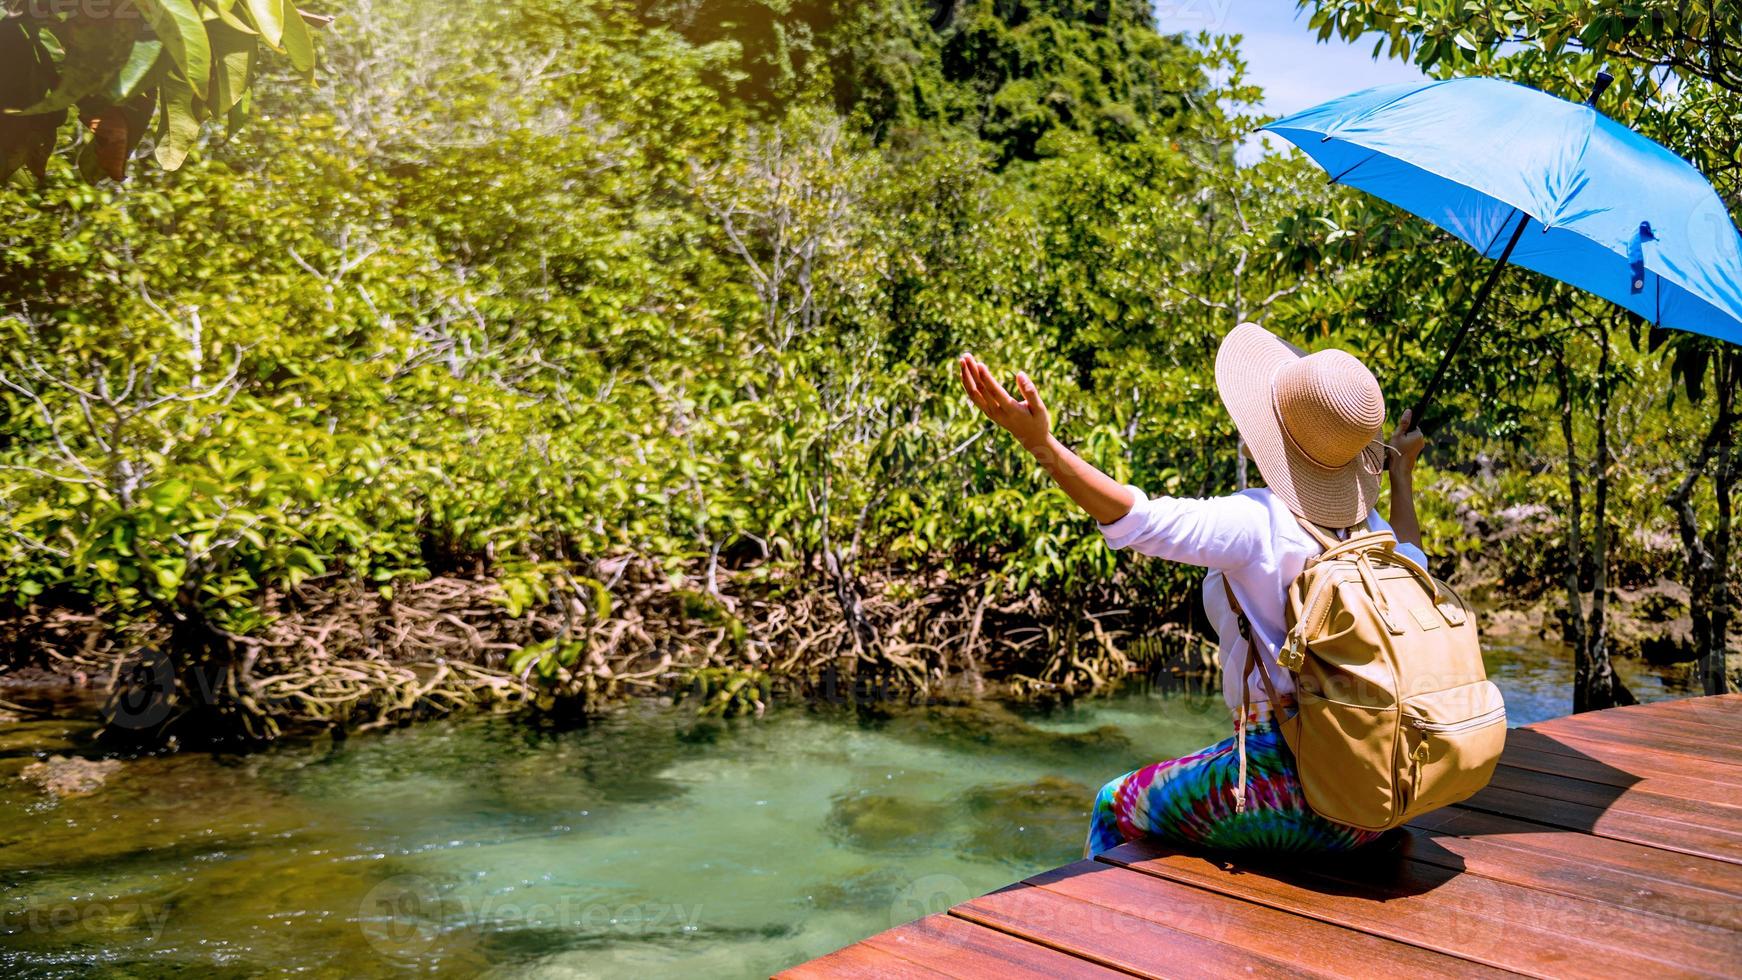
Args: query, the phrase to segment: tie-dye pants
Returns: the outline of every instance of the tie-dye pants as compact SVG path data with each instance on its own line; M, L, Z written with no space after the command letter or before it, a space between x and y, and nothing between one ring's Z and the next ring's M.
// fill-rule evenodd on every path
M1197 753L1138 769L1104 785L1095 801L1085 853L1091 857L1131 840L1147 836L1175 846L1216 851L1329 852L1348 850L1370 843L1381 835L1327 820L1313 812L1306 802L1291 753L1274 718L1263 705L1254 707L1240 723L1246 724L1247 786L1245 811L1237 813L1232 790L1239 780L1238 749L1235 736Z

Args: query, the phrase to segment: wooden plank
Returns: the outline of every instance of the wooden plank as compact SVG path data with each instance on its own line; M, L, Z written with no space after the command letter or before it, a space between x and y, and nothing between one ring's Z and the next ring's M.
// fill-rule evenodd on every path
M1502 757L1502 764L1532 771L1561 775L1625 789L1639 789L1687 800L1742 806L1742 784L1733 785L1709 780L1661 774L1637 775L1617 769L1586 756L1557 754L1509 742Z
M1145 977L1220 977L1235 971L1258 977L1292 977L1304 975L1285 961L1268 958L1129 913L1025 884L1022 888L1002 890L956 906L949 914L1076 957ZM1104 865L1101 866L1143 880L1145 876Z
M1678 725L1666 719L1645 721L1637 723L1604 717L1606 712L1593 712L1532 726L1540 732L1556 737L1565 736L1624 745L1692 758L1708 764L1736 767L1738 760L1735 744L1725 739L1682 731Z
M1648 816L1622 809L1596 807L1573 802L1541 798L1495 786L1490 786L1457 806L1464 808L1511 816L1565 829L1735 863L1742 863L1742 834Z
M843 948L820 958L796 966L775 975L782 980L887 980L937 980L950 976L863 943L858 943Z
M1413 861L1399 861L1381 884L1370 875L1354 880L1348 874L1248 868L1233 873L1203 858L1169 852L1143 841L1103 853L1102 859L1151 874L1403 942L1523 973L1607 978L1619 974L1718 976L1742 953L1742 943L1734 933L1497 882Z
M1240 950L1260 963L1259 970L1273 963L1287 964L1307 975L1331 977L1400 975L1450 978L1510 975L1479 964L1208 891L1100 862L1084 861L1027 879L1034 890L1060 895L1139 918L1174 932L1183 932ZM1142 973L1157 972L1172 962L1176 945L1161 939L1128 956L1128 962Z
M1107 978L1125 976L1111 969L951 916L939 913L865 939L864 944L909 961L917 962L952 976L967 978L993 977L1002 980L1029 978L1040 980L1057 977Z
M1664 702L1656 702L1651 705L1652 710L1665 712L1672 716L1697 718L1735 730L1742 729L1742 693L1718 696L1702 696L1682 698Z
M1575 833L1519 819L1452 806L1417 817L1410 826L1475 839L1507 847L1550 856L1563 861L1611 869L1617 872L1643 877L1658 883L1676 883L1735 901L1742 900L1742 866L1620 840Z
M1579 898L1618 908L1632 909L1730 930L1742 930L1742 904L1731 895L1625 871L1595 862L1569 860L1563 855L1513 848L1478 838L1466 838L1413 827L1406 852L1409 859L1524 887Z
M1547 730L1577 732L1588 729L1600 729L1647 738L1655 736L1667 738L1686 745L1680 746L1685 751L1688 745L1711 745L1726 747L1733 743L1737 733L1733 726L1721 725L1695 717L1663 711L1653 713L1648 705L1643 708L1619 709L1573 715L1543 723Z
M1716 715L1694 707L1707 698L1683 698L1644 703L1600 711L1571 714L1536 724L1549 726L1601 717L1613 720L1625 726L1659 726L1670 724L1677 726L1693 726L1690 731L1711 734L1714 728L1720 733L1733 733L1742 720L1722 709Z
M1554 934L1589 936L1597 945L1644 950L1646 954L1698 973L1713 971L1712 952L1715 947L1742 955L1742 935L1730 929L1672 916L1662 916L1631 906L1615 906L1575 893L1563 894L1428 864L1411 857L1405 849L1404 860L1384 863L1363 872L1334 861L1327 861L1322 875L1361 887L1377 881L1408 894L1424 894L1443 904L1485 908L1513 930L1533 915L1539 927Z
M1704 734L1717 737L1733 737L1742 731L1742 698L1724 696L1711 698L1694 697L1655 702L1549 720L1543 724L1555 725L1568 720L1580 720L1600 716L1612 719L1626 726L1650 725L1657 726L1671 725L1695 735Z
M1701 711L1675 707L1679 702L1668 702L1661 706L1657 704L1642 706L1644 713L1640 716L1641 720L1630 724L1648 724L1655 727L1668 725L1688 733L1726 742L1733 740L1742 732L1742 720L1707 714Z
M1552 734L1525 729L1512 729L1507 737L1508 748L1517 744L1548 753L1595 761L1638 776L1642 779L1657 775L1718 782L1742 787L1742 765L1708 760L1661 752L1614 740L1592 739L1558 731Z
M1618 810L1732 832L1742 841L1742 808L1714 802L1696 802L1655 792L1642 785L1625 790L1615 787L1562 775L1533 771L1502 765L1497 768L1489 785L1548 799L1575 802L1610 811Z

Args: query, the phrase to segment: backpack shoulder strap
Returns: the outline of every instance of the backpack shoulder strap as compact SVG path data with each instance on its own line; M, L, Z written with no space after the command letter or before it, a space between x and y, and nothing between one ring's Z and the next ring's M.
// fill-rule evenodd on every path
M1241 699L1240 716L1236 721L1236 739L1238 760L1238 780L1231 790L1235 813L1244 813L1247 804L1248 758L1246 748L1246 718L1250 710L1250 678L1255 669L1258 673L1273 713L1280 717L1281 701L1266 670L1259 666L1260 653L1252 637L1251 625L1224 572L1222 576L1222 585L1231 608L1236 615L1240 634L1247 644L1247 659L1241 681Z
M1312 536L1322 549L1328 550L1334 547L1339 543L1335 537L1316 524L1298 515L1294 515L1298 523Z
M1249 688L1247 684L1253 672L1257 672L1268 699L1274 710L1280 710L1280 700L1267 670L1257 668L1260 654L1253 639L1250 622L1233 591L1225 573L1223 573L1222 585L1232 611L1236 614L1240 633L1248 647L1248 656L1242 678L1242 715L1246 708Z

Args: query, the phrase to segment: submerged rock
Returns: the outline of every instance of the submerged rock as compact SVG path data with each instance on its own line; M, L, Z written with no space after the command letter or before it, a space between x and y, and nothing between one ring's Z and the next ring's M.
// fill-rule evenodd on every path
M1044 776L1032 782L979 786L965 794L964 802L974 821L965 847L968 853L1021 864L1045 862L1062 863L1080 855L1095 791L1084 784L1058 776Z
M883 912L899 899L904 889L911 886L910 876L899 869L880 866L862 868L814 882L805 887L804 902L817 909L834 911Z
M10 721L0 721L0 758L34 757L44 753L63 753L73 751L94 725L80 721L56 718L41 719L24 718Z
M968 704L931 706L910 721L908 731L930 743L937 739L992 747L1031 759L1074 759L1093 753L1122 757L1134 748L1129 738L1116 727L1110 725L1083 732L1056 732L1033 726L1006 706L993 702L974 702Z
M944 805L890 794L862 793L835 797L828 819L829 832L844 844L869 850L915 850L933 846L949 812Z
M121 768L122 763L117 760L93 760L58 755L26 765L20 774L20 778L36 785L50 795L60 799L85 796L100 788L110 776Z

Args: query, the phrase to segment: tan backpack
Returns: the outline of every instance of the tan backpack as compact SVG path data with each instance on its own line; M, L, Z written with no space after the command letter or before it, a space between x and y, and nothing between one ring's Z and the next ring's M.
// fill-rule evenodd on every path
M1473 613L1451 589L1398 550L1391 531L1361 531L1340 542L1305 520L1301 522L1325 550L1294 580L1287 597L1287 635L1277 661L1295 675L1298 713L1280 724L1294 755L1306 799L1315 812L1332 821L1368 830L1387 830L1428 811L1464 800L1488 784L1504 744L1506 728L1502 695L1486 677ZM1236 809L1244 809L1245 759L1243 730L1240 734L1241 782L1235 791ZM1273 702L1278 701L1265 671L1257 671ZM1248 676L1259 659L1253 649L1247 659ZM1248 630L1244 615L1234 601L1243 631Z

